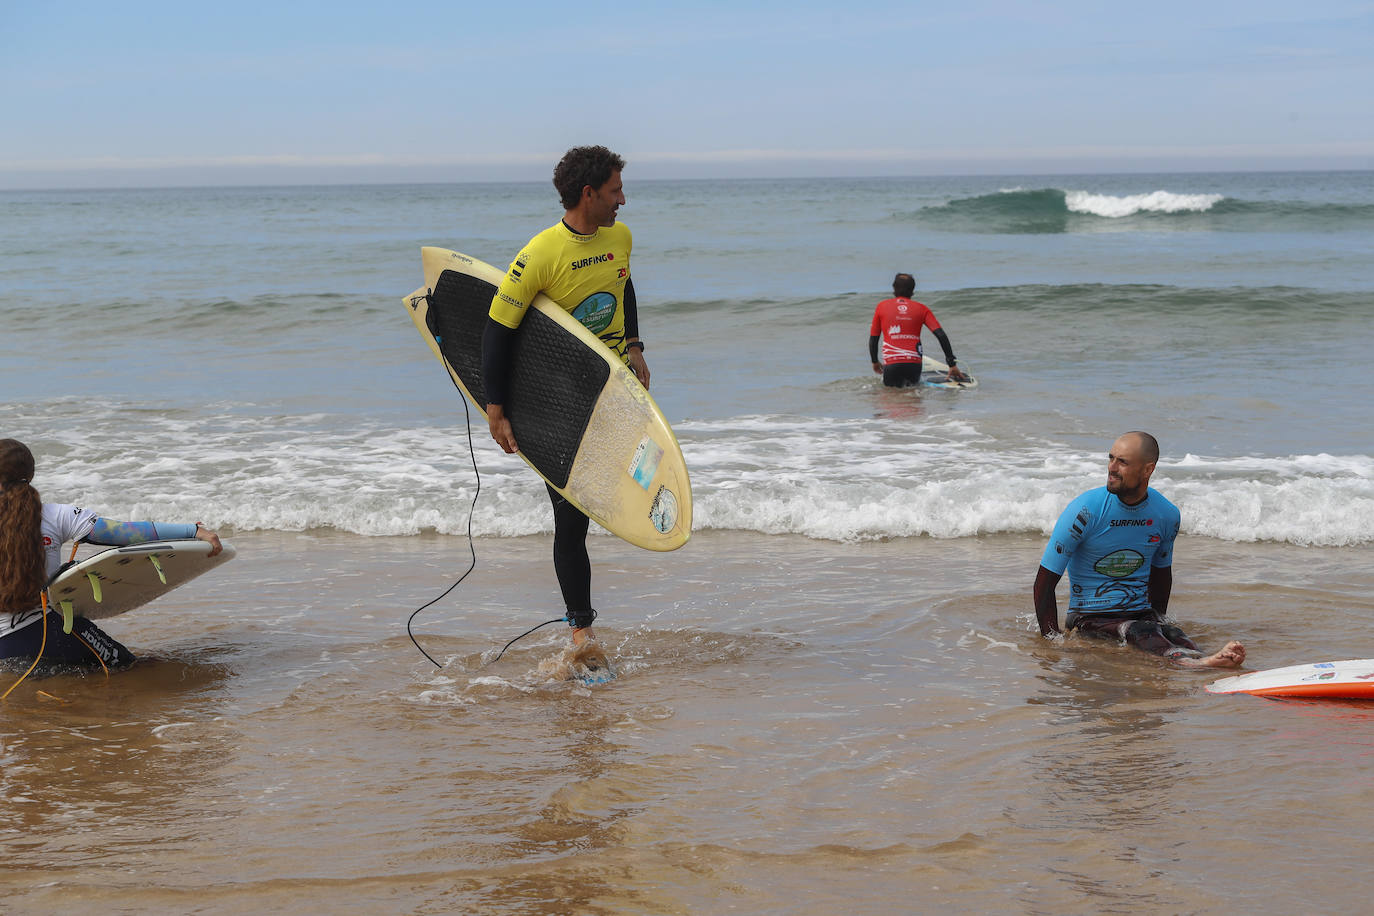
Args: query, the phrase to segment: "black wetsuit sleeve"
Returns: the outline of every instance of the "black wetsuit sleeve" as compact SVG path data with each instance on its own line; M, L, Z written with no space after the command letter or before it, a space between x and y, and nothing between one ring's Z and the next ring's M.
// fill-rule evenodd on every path
M868 346L871 360L871 362L875 364L879 362L878 356L879 336L874 335L869 337L869 342Z
M515 340L516 330L509 328L489 317L482 339L482 379L489 404L505 405L508 393L508 384Z
M1062 576L1040 565L1033 588L1033 598L1037 620L1042 635L1047 637L1060 632L1058 620L1058 610L1055 595L1055 589Z
M947 364L952 366L956 364L956 359L952 351L952 347L947 334L943 328L937 328L932 331L941 345L945 356L945 360Z
M627 277L624 293L624 328L626 340L633 340L639 337L637 310L637 299L632 279Z
M1147 597L1152 608L1162 615L1167 612L1172 586L1172 567L1153 567L1150 572L1147 587Z

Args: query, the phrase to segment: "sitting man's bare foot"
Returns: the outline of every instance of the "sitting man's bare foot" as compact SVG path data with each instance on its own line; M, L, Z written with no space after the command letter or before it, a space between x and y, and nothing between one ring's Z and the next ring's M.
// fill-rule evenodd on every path
M1179 661L1184 664L1195 667L1228 668L1240 667L1244 663L1246 655L1243 645L1236 641L1230 641L1222 649L1212 655L1197 659L1185 661L1181 659Z

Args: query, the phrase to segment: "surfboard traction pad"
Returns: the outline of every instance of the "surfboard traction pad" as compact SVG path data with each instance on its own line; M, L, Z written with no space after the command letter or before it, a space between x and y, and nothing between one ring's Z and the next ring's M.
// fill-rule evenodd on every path
M513 432L526 459L555 487L566 488L578 449L584 437L599 395L610 376L610 367L600 355L586 349L576 340L569 346L570 335L558 323L531 308L521 323L514 347L508 403ZM427 324L443 355L484 412L488 402L481 376L481 342L496 286L472 276L445 269L430 294Z

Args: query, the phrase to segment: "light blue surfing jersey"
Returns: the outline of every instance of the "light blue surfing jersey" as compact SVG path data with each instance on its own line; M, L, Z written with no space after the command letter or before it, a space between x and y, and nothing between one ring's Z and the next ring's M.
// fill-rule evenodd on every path
M1072 501L1059 517L1041 560L1041 566L1061 576L1067 568L1071 587L1069 610L1089 614L1144 611L1150 609L1147 591L1150 569L1171 567L1174 543L1182 520L1178 508L1152 488L1147 488L1146 498L1135 506L1128 506L1104 487L1088 491Z

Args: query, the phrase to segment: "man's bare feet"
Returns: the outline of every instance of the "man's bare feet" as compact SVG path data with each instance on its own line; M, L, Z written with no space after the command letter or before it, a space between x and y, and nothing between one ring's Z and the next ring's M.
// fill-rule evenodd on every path
M589 626L573 630L572 636L573 648L571 660L593 671L603 668L609 667L609 662L599 642Z
M1239 667L1244 663L1246 655L1243 645L1236 641L1230 641L1222 649L1212 655L1196 659L1176 659L1180 664L1191 667L1230 668Z

